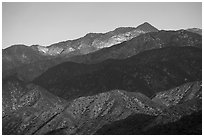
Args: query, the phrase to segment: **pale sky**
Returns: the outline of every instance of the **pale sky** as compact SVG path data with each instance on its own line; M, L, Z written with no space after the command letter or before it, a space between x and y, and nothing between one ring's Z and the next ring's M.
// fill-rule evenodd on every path
M118 27L135 27L145 22L148 22L154 26L159 29L170 30L174 30L192 28L202 28L202 2L192 3L157 3L159 2L151 3L147 2L143 3L97 3L52 3L21 3L23 2L15 3L8 2L10 3L3 2L2 7L2 49L15 44L20 44L31 45L38 44L43 46L47 46L54 43L66 40L70 40L75 39L81 37L90 32L107 32L113 30Z

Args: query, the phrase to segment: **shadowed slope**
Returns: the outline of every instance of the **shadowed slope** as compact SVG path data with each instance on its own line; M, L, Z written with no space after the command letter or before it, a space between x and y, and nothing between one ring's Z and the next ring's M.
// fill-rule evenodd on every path
M157 49L149 51L144 52L130 58L123 60L108 60L98 64L88 65L78 64L67 62L59 65L50 69L39 77L33 82L45 88L54 94L68 100L82 96L92 95L96 94L100 91L103 92L114 89L121 89L133 92L141 92L149 97L154 96L156 92L168 89L182 84L190 81L201 80L202 66L202 57L201 59L202 54L200 48L188 47L169 47L167 48Z

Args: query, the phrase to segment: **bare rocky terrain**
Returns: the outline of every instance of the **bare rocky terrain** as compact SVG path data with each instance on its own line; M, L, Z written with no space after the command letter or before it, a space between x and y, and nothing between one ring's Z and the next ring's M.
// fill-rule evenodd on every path
M138 126L143 125L138 130L138 132L132 129L135 132L139 134L147 131L160 125L166 124L178 121L184 116L189 116L195 112L199 112L202 108L202 97L201 82L191 82L166 91L158 92L154 98L150 98L138 92L129 92L121 90L114 90L103 93L100 93L96 95L77 98L71 101L67 101L55 96L36 85L25 85L19 80L13 77L4 83L3 92L3 134L105 134L112 134L111 132L107 132L106 130L111 131L109 128L114 128L112 126L126 120L133 118L138 121ZM121 129L118 127L112 131L116 131Z

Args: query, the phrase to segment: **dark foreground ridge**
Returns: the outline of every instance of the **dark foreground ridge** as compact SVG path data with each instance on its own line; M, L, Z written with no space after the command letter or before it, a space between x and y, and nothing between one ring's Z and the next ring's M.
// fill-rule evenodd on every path
M117 121L105 126L98 130L95 134L104 135L202 135L202 111L197 111L199 112L194 112L193 114L182 117L181 119L175 122L170 123L162 125L159 125L145 131L143 128L152 120L154 119L154 117L146 115L139 114L131 116L123 120Z
M119 133L124 134L127 129L123 127L128 122L130 126L135 124L128 121L137 121L138 124L129 129L126 133L131 133L133 128L142 125L138 130L134 130L135 134L152 133L153 129L160 131L162 125L164 125L168 127L175 123L177 125L181 123L179 120L184 121L180 118L184 118L193 117L189 120L194 120L195 117L201 121L200 117L194 116L195 113L201 111L202 107L202 97L201 82L198 81L185 84L175 88L160 92L152 99L138 92L129 92L121 90L114 90L92 96L81 97L68 102L51 94L44 89L32 84L26 85L14 77L10 77L4 84L3 91L3 134L11 134L15 135L20 134L103 134L105 133L116 134L111 128L122 124L117 130L121 129ZM164 132L162 131L156 134L167 134L170 132ZM199 130L201 128L198 121L197 126ZM196 133L200 134L200 130Z

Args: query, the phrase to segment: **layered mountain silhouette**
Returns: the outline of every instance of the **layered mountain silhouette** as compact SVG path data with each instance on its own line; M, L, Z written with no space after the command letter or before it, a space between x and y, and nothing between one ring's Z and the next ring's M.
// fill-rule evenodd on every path
M202 30L194 28L191 29L172 31L159 30L146 22L136 27L121 27L106 33L90 33L78 39L59 42L46 47L38 45L33 45L29 47L24 45L15 45L3 50L2 57L2 133L10 135L74 135L102 135L106 134L111 135L151 135L155 134L162 135L202 135Z
M146 50L148 50L166 47L176 46L180 47L187 46L193 46L201 48L202 44L202 38L200 35L183 30L173 31L165 31L161 30L163 31L149 33L141 35L128 41L122 43L111 47L109 48L105 48L92 54L85 55L81 56L76 56L69 59L68 60L81 63L95 63L106 60L107 59L123 59L129 57L130 57Z
M50 69L34 80L34 83L41 86L45 88L54 94L63 98L67 99L71 99L83 96L95 94L99 91L103 91L103 92L114 89L121 89L134 92L141 91L149 97L153 96L156 92L177 86L186 82L201 80L202 68L201 62L202 58L202 53L201 49L194 47L165 47L167 48L156 49L147 51L131 57L124 60L108 60L98 64L91 64L91 65L71 63L69 62L61 64Z
M43 64L48 61L55 59L58 60L55 62L62 62L65 57L63 56L66 56L66 58L73 56L85 54L107 47L110 47L114 45L131 39L145 33L152 32L157 32L158 30L154 27L148 23L147 22L142 24L135 28L131 27L122 27L106 33L90 33L78 39L65 41L53 44L47 47L45 47L38 45L34 45L29 47L24 45L15 45L3 50L3 73L3 77L5 77L9 75L10 74L16 73L19 69L18 68L27 64L29 65L36 62L37 64L40 60L42 63L40 64ZM49 67L54 65L55 63L52 62L47 64L52 64L45 67L45 68L49 68ZM41 66L40 68L36 68L38 69L42 68Z
M37 77L51 67L52 67L63 62L69 61L74 62L90 64L91 63L98 63L103 61L107 59L124 59L130 57L146 50L148 50L166 47L176 46L180 47L187 46L193 46L201 48L202 42L202 38L200 35L183 30L178 30L180 31L163 31L155 32L144 34L130 40L114 46L107 48L105 48L90 54L70 57L65 56L55 57L55 58L38 61L24 65L20 67L12 69L6 69L3 74L3 77L16 73L19 77L20 78L25 80L26 81L31 81L35 78ZM3 65L4 66L4 62Z

